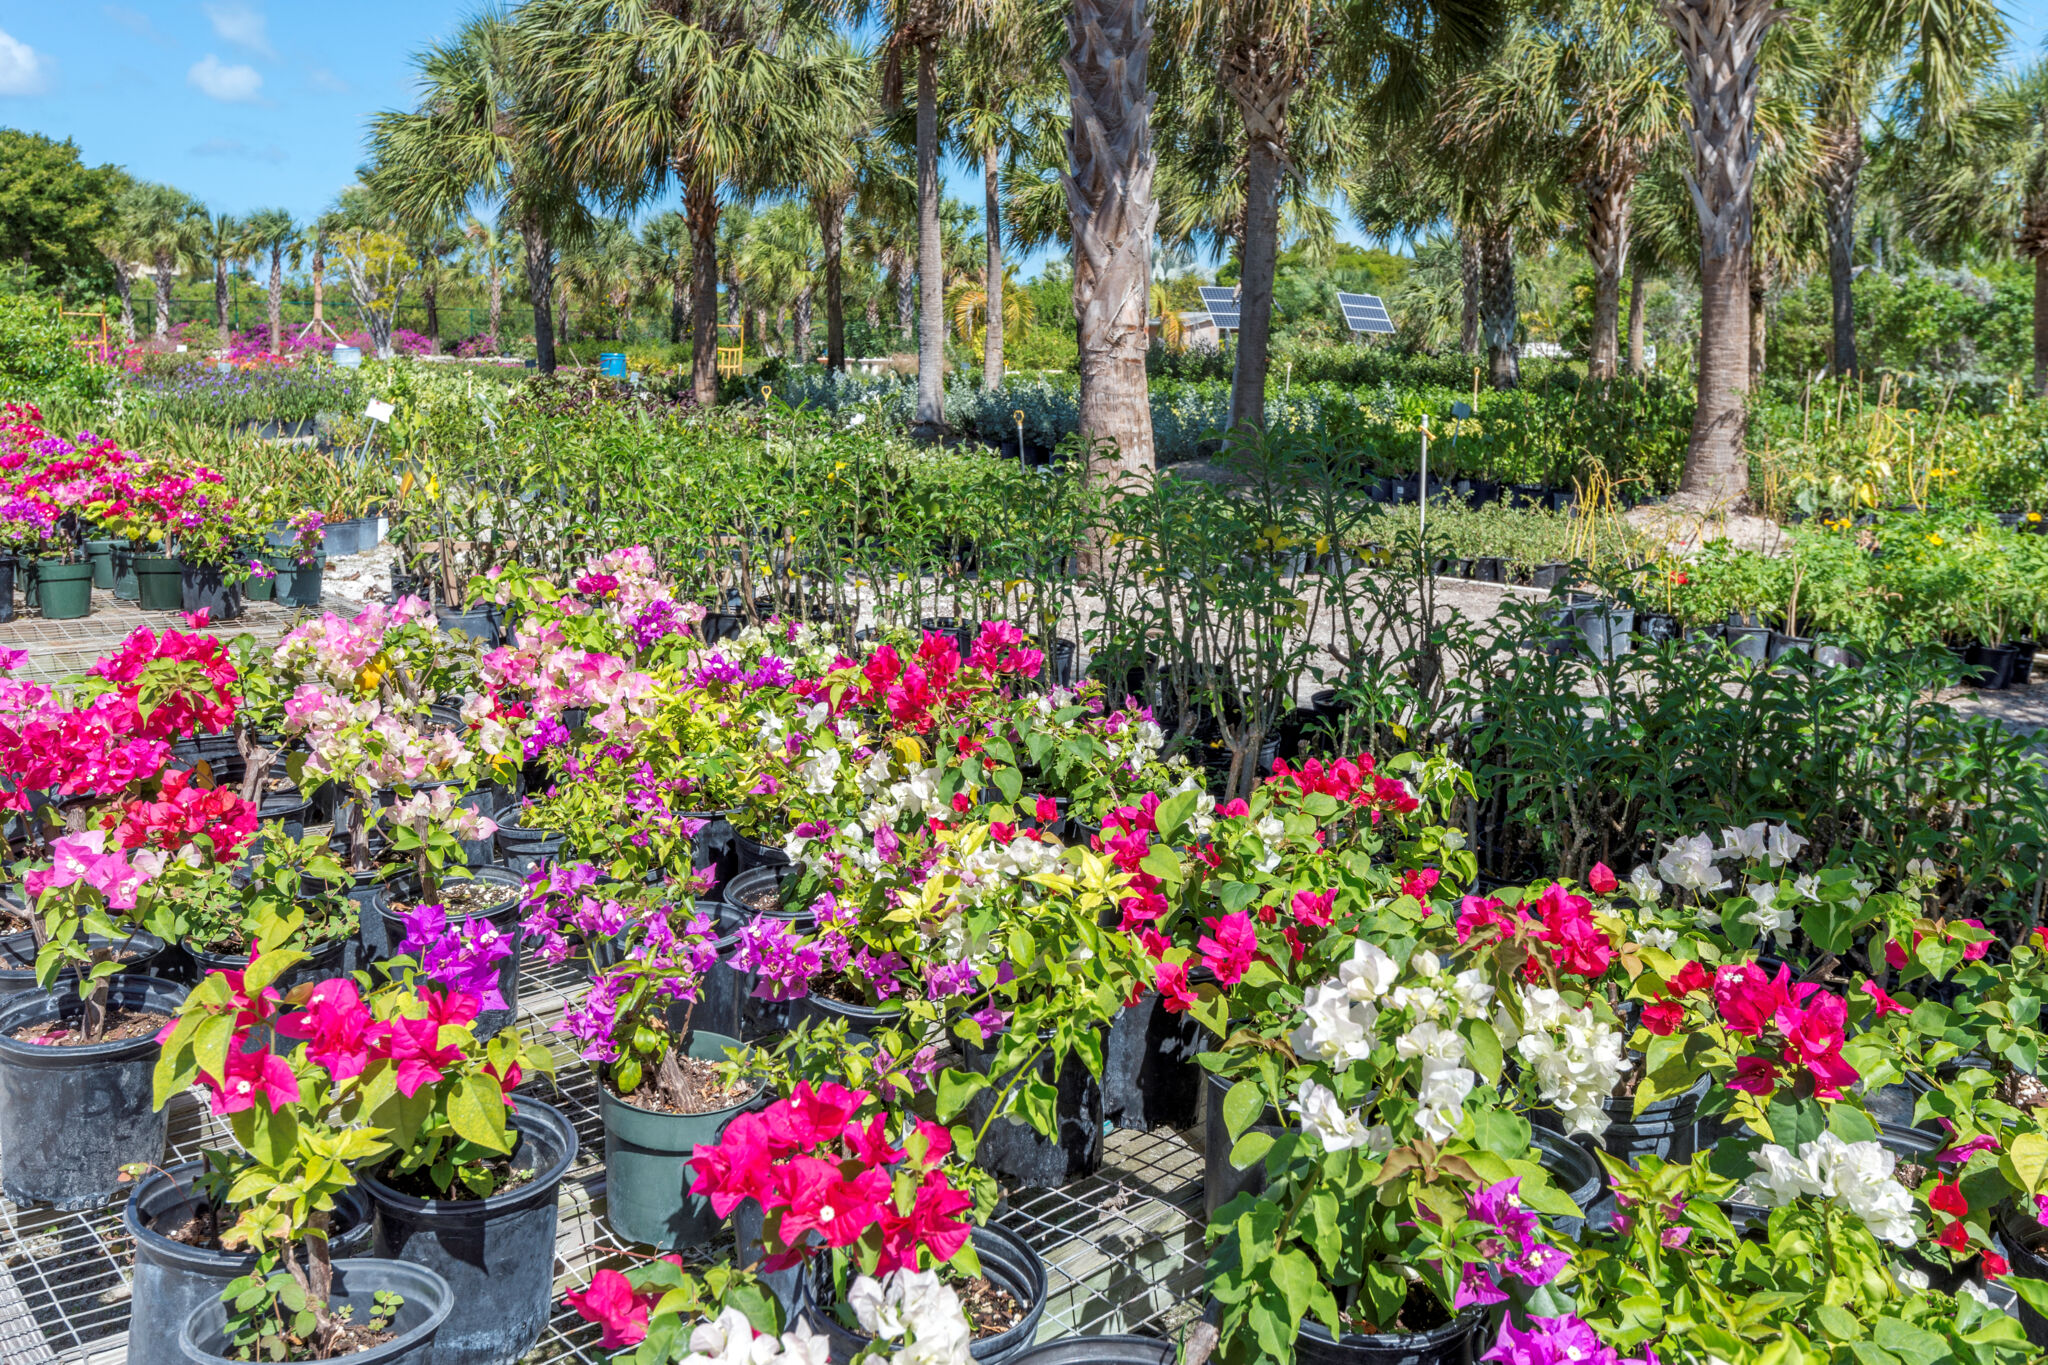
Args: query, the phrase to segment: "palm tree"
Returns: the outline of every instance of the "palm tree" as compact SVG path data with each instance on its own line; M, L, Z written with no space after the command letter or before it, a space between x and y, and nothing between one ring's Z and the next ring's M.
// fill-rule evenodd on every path
M2010 252L2033 262L2033 390L2048 396L2048 60L2038 59L2024 69L1983 81L1975 98L1950 121L1948 139L1922 139L1902 150L1898 175L1907 223L1917 238L1936 250L1954 251L1969 247Z
M327 246L343 226L340 214L331 210L316 217L308 228L311 239L308 267L312 294L312 316L302 334L324 330L339 337L324 318L324 299L327 264Z
M772 206L752 217L748 233L737 254L736 267L747 283L757 306L779 318L787 308L793 324L789 354L801 365L811 358L810 341L814 312L814 293L823 270L823 239L814 215L801 204L786 201Z
M1620 293L1629 251L1631 197L1635 181L1659 147L1675 135L1679 120L1675 58L1667 34L1654 25L1647 0L1578 0L1561 14L1531 17L1518 24L1499 57L1462 83L1453 123L1477 136L1501 131L1558 158L1560 175L1582 196L1584 240L1594 269L1594 314L1587 375L1594 380L1611 380L1618 373Z
M144 224L147 198L152 187L132 180L117 194L113 214L97 239L100 249L112 265L120 304L120 323L125 339L131 343L136 339L133 305L133 284L137 275L148 269L149 252Z
M691 248L688 222L681 214L671 210L655 216L642 226L640 241L650 274L669 285L671 291L669 337L670 345L679 345L690 322L690 282Z
M205 208L195 200L170 186L145 182L137 186L130 202L134 235L132 241L139 255L150 262L156 290L153 333L160 342L169 336L171 305L171 283L181 267L201 259L200 225L205 219Z
M214 296L219 344L225 350L229 344L229 264L245 259L249 251L245 241L246 227L242 220L227 214L213 214L205 219L199 230L201 252L211 261L214 280Z
M1813 101L1822 154L1819 182L1825 201L1832 318L1832 371L1841 376L1857 371L1853 293L1857 190L1868 156L1863 130L1882 94L1894 108L1909 139L1939 139L1977 78L2002 51L2008 34L2005 18L1995 0L1964 0L1944 6L1910 6L1874 0L1841 0L1821 11L1819 28L1825 48Z
M494 347L501 345L500 337L504 291L504 268L508 246L495 219L469 214L463 223L462 234L467 265L471 271L483 274L487 283L488 334Z
M553 139L566 152L583 183L599 186L618 207L630 208L672 186L680 188L692 239L692 391L701 404L716 401L718 247L721 192L749 193L801 185L816 162L843 159L846 147L819 142L816 131L842 123L835 111L859 103L863 74L850 46L831 42L827 15L811 6L779 0L714 0L695 6L671 0L536 0L521 11L521 28L561 107Z
M441 287L447 275L447 258L458 250L464 239L452 215L437 221L412 224L407 234L407 248L417 264L427 334L438 352L441 339L441 327L438 307Z
M1501 6L1493 0L1175 0L1169 12L1168 67L1187 67L1186 85L1213 78L1236 107L1246 149L1245 214L1240 279L1240 319L1230 421L1232 428L1263 425L1282 184L1293 163L1314 148L1292 125L1293 102L1331 95L1369 121L1386 119L1395 109L1412 108L1427 94L1432 78L1478 53L1490 38Z
M291 268L297 269L300 263L302 239L298 225L287 210L276 208L257 211L248 218L245 241L248 250L269 254L267 313L270 349L273 355L282 355L282 331L283 269L288 256Z
M430 48L414 59L422 95L411 112L385 111L373 117L371 142L383 189L406 223L416 229L442 224L468 209L479 196L501 205L506 220L516 227L523 247L539 369L551 373L556 366L551 308L555 254L564 241L585 231L589 222L576 183L548 135L554 119L540 71L510 19L488 13L468 21L451 44Z

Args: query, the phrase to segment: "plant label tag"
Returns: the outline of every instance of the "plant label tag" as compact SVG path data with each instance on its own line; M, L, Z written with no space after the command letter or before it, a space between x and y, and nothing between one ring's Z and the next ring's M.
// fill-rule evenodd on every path
M371 400L366 406L365 412L368 419L373 422L388 422L394 413L394 407L391 403L378 400Z

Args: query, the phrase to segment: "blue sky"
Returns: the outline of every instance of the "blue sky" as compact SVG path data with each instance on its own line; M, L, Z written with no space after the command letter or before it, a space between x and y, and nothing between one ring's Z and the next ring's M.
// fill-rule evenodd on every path
M87 161L120 163L138 177L166 181L229 213L281 205L304 220L323 209L361 161L367 117L377 110L411 104L411 54L454 33L477 0L130 0L120 4L86 0L0 0L0 124L76 140ZM2017 53L2038 52L2048 31L2048 0L2021 0L2010 7ZM979 174L957 166L948 170L950 193L980 203Z

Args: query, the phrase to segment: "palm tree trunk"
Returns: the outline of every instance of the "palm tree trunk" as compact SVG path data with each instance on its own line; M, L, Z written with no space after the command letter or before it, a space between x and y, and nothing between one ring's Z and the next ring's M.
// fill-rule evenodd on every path
M1477 357L1481 352L1480 306L1481 288L1480 249L1476 232L1468 227L1459 229L1460 268L1462 288L1461 349L1468 357Z
M1619 370L1619 319L1621 282L1626 266L1629 242L1631 174L1620 168L1587 175L1581 183L1586 195L1588 218L1587 244L1594 272L1594 318L1588 357L1588 378L1603 383L1614 380Z
M1151 191L1156 159L1152 151L1149 116L1153 100L1145 81L1152 29L1144 0L1076 0L1067 17L1069 48L1062 62L1071 102L1070 172L1065 181L1075 247L1073 293L1079 344L1079 434L1088 450L1089 477L1151 476L1156 461L1146 371L1151 241L1159 209ZM1000 275L991 244L991 320L1000 317ZM996 222L991 198L991 242Z
M1512 228L1485 228L1480 234L1483 329L1488 353L1490 382L1495 389L1511 389L1519 384L1518 328Z
M814 286L806 284L797 294L793 302L793 321L795 352L799 364L808 364L812 357L811 341Z
M984 352L984 386L990 389L1000 386L1004 376L1003 283L999 186L996 150L992 142L983 152L983 168L985 199L985 231L987 250L985 289L988 316Z
M174 268L169 253L160 253L155 257L154 268L156 291L155 316L153 322L153 332L156 339L165 340L169 335L171 303L171 281Z
M1832 328L1832 370L1838 377L1857 373L1853 296L1855 220L1855 196L1864 154L1861 128L1852 120L1823 132L1824 154L1819 178L1824 197L1828 240ZM1760 370L1761 360L1752 357L1752 372Z
M230 346L229 319L229 295L226 259L216 256L214 277L214 289L217 329L220 347L225 351Z
M537 369L542 373L552 374L556 367L556 358L552 312L553 286L553 253L546 232L538 221L531 218L521 224L528 289L534 312L534 330Z
M1247 188L1239 297L1239 316L1229 424L1232 433L1245 426L1262 431L1265 425L1265 384L1268 371L1273 282L1275 278L1281 169L1278 148L1281 132L1277 118L1270 127L1251 111L1253 106L1240 96L1249 140Z
M827 347L827 369L843 373L846 367L844 331L843 264L843 234L846 197L835 191L819 196L817 203L824 262Z
M895 293L898 332L907 338L913 334L914 296L913 283L908 272L903 268L904 263L900 258L890 268L890 280Z
M427 333L433 346L433 353L438 353L440 346L440 322L438 314L438 282L430 272L422 282L422 296L424 304Z
M325 235L316 235L310 262L310 270L313 300L312 321L316 335L324 323L324 301Z
M499 335L501 327L503 300L503 271L498 261L493 258L488 267L488 329L494 348L500 345Z
M282 354L282 304L283 298L282 245L273 244L271 254L267 293L267 318L271 353L275 356Z
M135 339L135 323L133 307L133 274L127 262L117 260L114 264L118 294L120 301L120 322L125 340L131 344Z
M938 122L936 90L936 42L928 39L917 45L916 146L918 207L918 389L913 432L925 438L935 437L944 424L943 351L945 334L943 262L938 174Z
M881 325L880 302L880 291L870 290L866 296L864 307L865 322L872 332L879 332Z
M1749 371L1750 385L1753 389L1762 379L1765 364L1766 312L1765 304L1767 291L1765 271L1752 247L1749 283Z
M1771 0L1666 0L1663 10L1672 27L1685 66L1693 161L1688 179L1701 227L1701 335L1695 416L1679 491L1685 502L1706 505L1733 505L1747 499L1749 479L1745 440L1749 363L1749 260L1752 236L1752 191L1756 151L1754 135L1758 48L1780 13Z
M1630 261L1630 297L1628 321L1629 370L1632 376L1642 378L1647 372L1645 333L1645 288L1642 260L1639 255Z
M692 343L691 391L696 404L708 408L717 402L718 285L717 236L719 213L715 182L702 175L691 177L685 186L684 207L692 243L691 287L694 295L691 309Z
M2033 314L2033 388L2036 395L2048 395L2048 251L2034 257Z

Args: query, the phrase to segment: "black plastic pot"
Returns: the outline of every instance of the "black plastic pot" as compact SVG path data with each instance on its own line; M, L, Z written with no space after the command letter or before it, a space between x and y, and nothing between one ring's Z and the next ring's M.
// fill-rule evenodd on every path
M2031 686L2033 668L2037 646L2034 640L2014 642L2013 686Z
M736 874L762 868L778 868L791 866L791 861L787 853L777 846L761 843L735 832L732 837L737 851Z
M17 618L14 594L15 573L17 562L15 555L0 555L0 623L10 622Z
M1158 1127L1188 1128L1200 1118L1204 1072L1193 1059L1207 1048L1206 1033L1190 1014L1168 1012L1157 992L1147 992L1135 1003L1120 1011L1106 1042L1102 1086L1105 1119L1117 1127L1145 1131Z
M470 636L488 648L496 647L502 641L496 614L484 607L466 610L436 605L434 611L438 627L446 633Z
M1584 1218L1558 1217L1551 1222L1560 1235L1581 1241L1587 1225L1603 1230L1611 1224L1615 1208L1611 1190L1604 1181L1599 1163L1586 1147L1560 1133L1532 1126L1531 1140L1538 1162L1559 1188L1569 1195L1585 1214Z
M1762 626L1729 624L1723 628L1722 637L1730 650L1741 657L1759 665L1767 661L1770 631Z
M483 1200L423 1200L390 1188L374 1170L359 1175L374 1212L374 1254L425 1267L447 1281L454 1303L424 1365L512 1365L531 1348L547 1323L551 1302L559 1185L579 1152L575 1129L559 1111L527 1096L519 1096L509 1122L521 1135L513 1153L514 1166L536 1172L527 1184Z
M352 938L329 941L309 950L311 957L280 974L273 984L282 996L300 984L325 980L349 974L353 969L351 949L357 947L356 939ZM185 944L181 947L202 975L212 971L239 971L248 966L250 952L218 953Z
M1030 1347L1009 1358L1012 1365L1175 1365L1178 1353L1175 1343L1161 1338L1130 1335L1080 1335L1059 1338Z
M813 993L788 1002L788 1027L793 1028L807 1021L844 1020L848 1023L848 1039L850 1043L866 1044L877 1030L895 1026L900 1023L902 1012L900 1008L879 1008L843 1002L824 995Z
M723 888L724 904L745 922L751 922L758 914L789 922L800 931L808 931L813 920L807 909L782 906L779 902L772 908L760 911L746 903L743 897L765 885L779 887L796 873L792 866L759 867L741 873ZM785 1031L791 1026L794 1001L778 1001L754 997L752 977L733 971L739 994L739 1035L744 1041L753 1042Z
M1576 612L1574 623L1584 639L1588 650L1596 660L1605 661L1631 651L1635 614L1632 608L1597 604Z
M701 820L705 822L692 844L693 868L697 870L712 868L716 875L714 887L722 887L740 872L741 866L736 832L730 823L731 810L678 812L678 818Z
M796 868L786 863L779 865L754 867L740 872L720 889L723 902L750 919L757 914L765 913L777 918L794 918L803 911L780 906L779 889L796 875ZM748 900L767 887L778 888L778 901L773 908L762 909Z
M2048 1279L2048 1231L2035 1219L2015 1209L2009 1209L2001 1218L1998 1228L2013 1274L2030 1279ZM2048 1320L2020 1299L2015 1311L2029 1342L2038 1348L2048 1351Z
M1565 580L1571 567L1567 564L1554 562L1534 566L1530 573L1531 584L1538 588L1554 588Z
M499 823L495 838L496 851L506 871L522 878L535 867L555 860L560 856L567 836L559 832L526 828L512 820Z
M76 1047L36 1045L15 1040L17 1029L60 1019L74 1023L82 1017L83 1003L73 989L61 988L49 993L23 993L0 1004L0 1191L17 1204L49 1203L61 1212L99 1208L123 1194L121 1167L138 1162L159 1163L164 1152L167 1112L153 1108L153 1072L160 1051L154 1035ZM121 974L109 980L109 1007L172 1013L185 996L187 987L155 977Z
M208 611L210 621L223 621L238 618L242 612L242 595L240 582L229 582L221 565L184 562L181 569L181 594L182 610L189 612Z
M382 1345L339 1358L351 1365L429 1365L439 1359L435 1349L456 1305L456 1293L444 1278L422 1267L378 1259L349 1259L334 1262L329 1303L336 1307L349 1306L356 1321L368 1320L378 1291L396 1292L404 1298L392 1325L399 1335ZM179 1358L194 1365L231 1365L225 1333L226 1304L217 1298L195 1309L180 1332Z
M970 1238L985 1277L1013 1296L1024 1311L1018 1323L1003 1332L974 1341L970 1348L971 1357L982 1365L1000 1365L1019 1356L1032 1344L1046 1304L1048 1289L1045 1267L1035 1251L1018 1236L996 1225L973 1228ZM830 1310L832 1283L823 1257L806 1270L802 1280L802 1311L809 1325L828 1339L833 1365L843 1365L871 1343L872 1338L842 1325Z
M521 955L520 909L519 900L523 880L500 868L479 869L464 885L485 884L505 888L505 899L482 911L480 916L449 916L455 920L480 917L511 939L513 951L499 963L498 979L507 1006L500 1010L484 1010L473 1025L478 1039L487 1039L512 1022L517 1013L518 971ZM379 885L363 918L366 925L373 917L378 921L383 948L373 961L397 955L406 935L402 916L390 909L394 899L410 901L418 892L417 884L409 873Z
M1637 612L1634 625L1635 633L1651 647L1656 648L1678 638L1680 631L1676 616L1662 613Z
M1596 1140L1597 1147L1633 1165L1640 1155L1654 1155L1679 1165L1689 1161L1698 1149L1696 1118L1698 1104L1708 1090L1708 1079L1703 1077L1689 1091L1649 1105L1640 1117L1635 1116L1633 1097L1610 1097L1602 1101L1602 1109L1611 1121L1606 1131ZM1562 1134L1562 1122L1554 1110L1538 1109L1527 1115L1534 1126Z
M33 931L23 930L0 938L0 1004L12 1003L12 996L24 993L42 993L36 982L35 963L37 949ZM139 931L124 940L112 940L95 935L88 938L88 947L94 950L111 947L120 954L120 969L123 974L148 974L165 975L167 945L155 936ZM75 991L76 971L65 972L58 990Z
M761 1087L735 1105L704 1113L681 1115L648 1109L618 1097L600 1080L597 1086L605 1146L605 1188L609 1227L626 1241L666 1251L708 1245L723 1225L706 1198L689 1192L694 1177L688 1163L697 1145L715 1145L727 1124L762 1101ZM735 1037L698 1030L691 1035L687 1056L723 1062L726 1051L741 1046Z
M1206 1219L1213 1220L1217 1212L1241 1192L1257 1193L1265 1187L1265 1170L1262 1162L1243 1169L1232 1167L1229 1157L1235 1141L1231 1136L1224 1118L1223 1104L1232 1082L1213 1073L1205 1073L1204 1097L1205 1111L1204 1134L1204 1210ZM1279 1112L1269 1105L1246 1133L1260 1132L1277 1138L1286 1126Z
M1802 637L1789 634L1774 629L1769 632L1766 648L1766 661L1775 663L1787 654L1804 654L1812 657L1814 650L1814 640L1810 637Z
M1497 556L1480 556L1471 560L1471 577L1476 581L1503 585L1507 580L1505 559Z
M1973 644L1969 649L1966 660L1965 682L1984 690L1994 691L2007 690L2012 686L2017 664L2017 649L2011 645L1992 646Z
M1335 1340L1313 1317L1302 1321L1297 1338L1295 1359L1303 1365L1471 1365L1484 1343L1480 1338L1490 1319L1485 1309L1467 1309L1451 1322L1427 1332L1408 1334L1370 1335L1347 1333Z
M987 1129L975 1152L976 1164L992 1173L1027 1186L1052 1189L1100 1168L1103 1150L1104 1100L1102 1087L1078 1056L1069 1056L1056 1072L1049 1055L1037 1063L1039 1078L1057 1087L1058 1137L1046 1139L1020 1118L1005 1117L988 1122L997 1094L1009 1076L991 1077L995 1085L969 1099L966 1120L977 1132ZM959 1044L967 1069L987 1076L994 1054L962 1039Z
M187 1183L206 1169L203 1162L193 1161L147 1175L132 1191L123 1209L123 1225L135 1248L126 1365L173 1365L180 1360L177 1343L184 1325L204 1302L217 1301L228 1282L248 1272L257 1260L253 1254L186 1246L152 1229L159 1225L175 1229L192 1216L200 1202ZM337 1261L357 1254L368 1244L371 1228L368 1202L358 1189L339 1192L330 1225L330 1256Z

